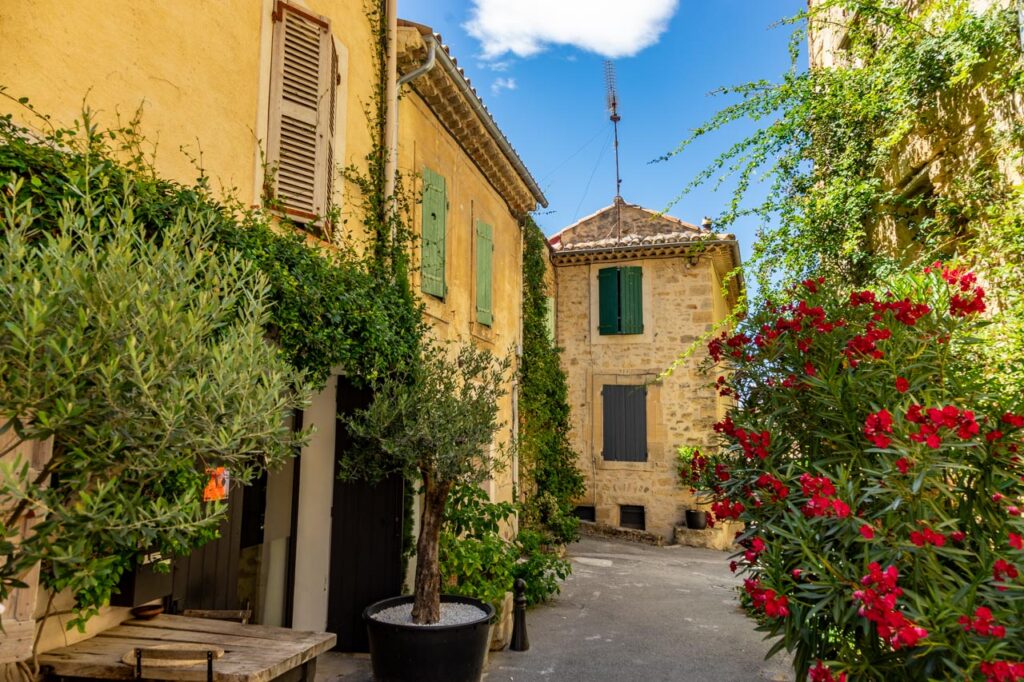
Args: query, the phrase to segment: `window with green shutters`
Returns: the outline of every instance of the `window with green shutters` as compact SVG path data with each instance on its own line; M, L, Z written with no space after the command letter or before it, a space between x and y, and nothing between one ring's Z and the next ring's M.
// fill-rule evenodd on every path
M599 333L603 335L626 334L642 334L644 330L643 319L642 284L643 272L641 266L604 267L598 272L599 294Z
M425 167L423 173L421 256L421 287L423 292L442 298L446 296L445 273L445 248L447 199L445 177Z
M477 322L489 326L493 323L492 285L493 255L493 227L479 220L476 227L476 302Z
M555 298L551 296L547 296L545 299L545 324L548 337L552 342L555 342L556 338Z

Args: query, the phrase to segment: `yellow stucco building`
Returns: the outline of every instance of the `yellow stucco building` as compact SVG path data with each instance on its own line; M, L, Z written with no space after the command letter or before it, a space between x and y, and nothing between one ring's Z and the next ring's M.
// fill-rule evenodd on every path
M0 5L0 84L12 98L25 97L56 126L72 124L87 104L101 126L113 127L140 111L142 133L156 145L155 168L160 175L186 183L197 178L196 158L215 188L234 195L245 205L260 205L271 192L275 206L328 243L362 241L357 204L336 169L352 164L363 168L375 136L364 112L389 69L374 53L381 40L361 0L220 0L216 2L41 1ZM396 124L397 166L418 200L412 210L416 235L414 286L424 301L431 332L440 339L473 342L498 354L517 353L521 345L522 217L546 199L443 43L428 27L400 21L392 34L397 76L410 76L388 125ZM381 572L360 557L381 537L400 533L401 491L346 489L334 477L336 450L345 446L336 432L337 411L350 397L348 383L335 375L302 416L302 426L316 425L316 433L298 458L268 478L255 496L262 522L254 545L239 547L233 532L211 545L236 570L226 584L197 589L196 561L176 564L171 609L252 607L258 623L338 632L341 649L365 647L358 611L403 580L391 570L383 583L367 587L358 581ZM68 632L59 617L48 621L41 649L61 646L125 619L127 609L110 608L92 621L89 633ZM352 537L358 524L344 521L367 512L367 500L391 500L378 508L381 536ZM511 500L516 469L514 465L487 484L494 500ZM511 439L516 423L516 389L512 384L500 412L507 427L500 440ZM31 126L43 123L13 99L2 99L0 110ZM233 524L251 516L238 490L231 497Z

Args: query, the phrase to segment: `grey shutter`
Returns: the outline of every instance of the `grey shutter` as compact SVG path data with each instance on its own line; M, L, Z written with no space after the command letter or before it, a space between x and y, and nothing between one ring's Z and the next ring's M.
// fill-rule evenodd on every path
M614 385L605 385L602 390L603 414L603 459L613 461L647 461L646 387L639 385L628 386Z

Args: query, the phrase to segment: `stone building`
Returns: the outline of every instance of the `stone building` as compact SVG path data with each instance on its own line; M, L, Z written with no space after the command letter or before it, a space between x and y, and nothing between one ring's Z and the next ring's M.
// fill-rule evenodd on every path
M614 204L562 230L550 239L556 286L556 336L568 378L574 449L581 455L579 465L586 478L587 491L577 506L581 518L609 526L644 530L669 539L688 508L695 508L693 495L677 483L676 447L684 445L705 445L713 442L712 425L727 407L712 386L713 379L697 370L707 351L703 346L664 379L659 378L695 340L726 318L741 291L742 282L734 278L724 292L725 276L740 264L738 244L732 235L722 234L617 199Z
M9 97L0 99L0 113L31 127L41 121L15 100L24 96L56 126L71 125L87 103L101 126L115 127L139 108L143 136L160 144L154 167L163 177L189 184L198 174L194 159L199 156L214 188L226 188L244 205L261 205L269 186L278 211L288 215L318 248L365 244L354 187L340 179L338 169L351 165L364 169L376 132L365 111L381 78L390 81L388 134L397 167L418 200L412 211L415 233L413 287L424 303L426 322L437 339L472 343L501 354L522 346L522 217L547 200L440 37L428 27L386 16L394 57L379 74L374 50L382 42L363 0L227 0L209 3L137 3L102 0L86 3L43 0L30 3L5 3L0 12L0 81ZM403 489L342 485L335 477L336 457L345 444L337 427L338 410L362 399L343 376L334 375L301 416L302 425L317 429L302 453L255 488L229 492L229 522L221 537L174 566L175 585L167 610L253 608L256 623L337 632L340 649L366 650L361 608L377 599L398 594L407 576L400 573ZM128 618L128 608L110 606L90 621L84 633L64 627L69 616L49 619L39 642L42 651L87 638ZM501 443L512 439L517 424L513 378L500 405ZM487 484L493 500L511 500L517 468L512 465ZM213 564L225 568L213 577L196 571ZM323 217L333 211L341 215L333 227Z

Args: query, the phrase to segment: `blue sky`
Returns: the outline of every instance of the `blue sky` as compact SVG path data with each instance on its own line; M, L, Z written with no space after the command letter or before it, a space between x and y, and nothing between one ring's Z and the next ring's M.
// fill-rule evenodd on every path
M666 163L648 163L672 149L727 101L708 94L716 88L763 78L776 80L789 66L787 47L791 28L770 26L806 7L806 0L398 0L401 17L428 25L441 34L547 196L550 206L535 217L548 235L611 203L615 190L614 163L605 94L602 51L615 58L620 106L620 149L624 200L663 210L695 174L752 126L742 123L709 138ZM698 225L704 215L715 216L723 210L730 193L703 189L683 198L669 213ZM755 219L745 219L733 228L747 257L758 225Z

